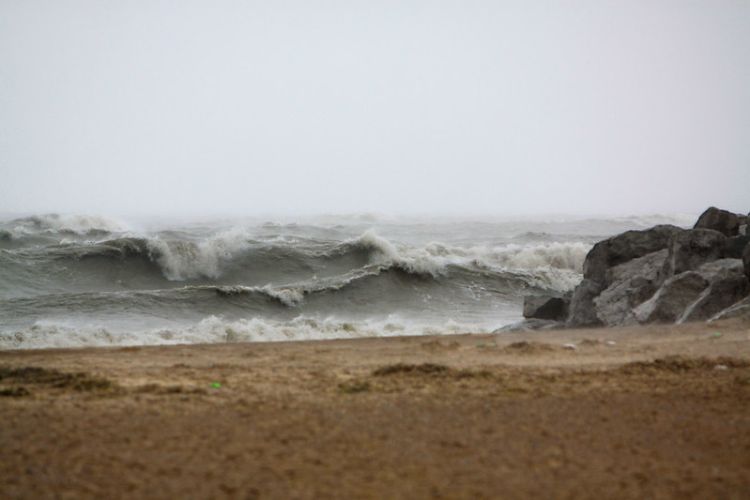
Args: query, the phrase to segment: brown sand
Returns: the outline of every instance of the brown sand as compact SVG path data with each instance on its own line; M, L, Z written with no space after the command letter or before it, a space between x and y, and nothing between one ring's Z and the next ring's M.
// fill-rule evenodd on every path
M750 498L750 325L739 323L640 328L565 331L516 334L194 346L0 352L0 498L123 498L425 498Z

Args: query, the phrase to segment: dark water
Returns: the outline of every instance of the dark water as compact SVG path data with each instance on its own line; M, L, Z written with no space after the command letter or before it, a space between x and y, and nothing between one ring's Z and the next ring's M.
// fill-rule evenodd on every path
M249 218L186 220L149 219L120 221L99 217L43 215L11 219L0 223L0 348L15 348L301 339L487 331L519 318L523 294L568 290L578 284L583 258L593 242L624 230L647 227L657 223L684 223L691 218L659 216L606 219L539 218L518 220L400 219L366 216L321 217L273 221Z

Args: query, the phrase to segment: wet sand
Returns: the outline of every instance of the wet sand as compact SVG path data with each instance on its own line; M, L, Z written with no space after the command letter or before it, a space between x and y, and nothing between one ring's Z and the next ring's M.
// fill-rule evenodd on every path
M750 498L750 323L731 323L505 334L273 343L0 352L0 498L530 498Z

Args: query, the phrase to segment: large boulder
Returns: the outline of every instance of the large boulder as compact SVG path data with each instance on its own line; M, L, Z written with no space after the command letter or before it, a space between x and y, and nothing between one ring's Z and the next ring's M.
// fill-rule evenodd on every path
M750 319L750 296L721 311L708 320L710 322L734 318L746 318Z
M653 297L634 309L634 315L640 323L664 322L682 322L708 319L746 296L750 291L750 283L744 273L742 262L737 259L723 259L703 264L695 270L686 271L666 280Z
M726 253L727 237L720 232L710 229L693 229L675 234L669 246L669 253L665 263L664 272L665 276L675 276L686 271L696 269L706 263L723 258Z
M597 315L594 300L604 288L600 282L585 278L574 290L569 307L569 311L566 326L572 327L593 326L599 326L603 324Z
M523 316L526 318L534 318L538 319L564 321L568 313L568 307L570 299L566 297L542 295L544 296L526 296L524 299Z
M699 273L695 271L688 271L668 279L651 298L635 308L633 314L640 323L674 323L684 312L709 285L708 281Z
M739 234L740 220L739 216L734 213L714 207L709 207L700 217L693 228L712 229L720 232L726 236L734 236Z
M708 319L747 296L750 292L750 282L744 272L744 268L741 261L737 259L723 259L703 265L697 271L709 281L709 285L696 299L693 303L689 305L678 319L678 323Z
M646 230L629 231L597 243L587 255L583 267L584 278L605 285L610 285L607 281L607 270L615 266L660 250L667 248L675 236L686 230L670 225L660 225Z
M665 249L632 260L614 267L607 271L607 281L612 284L600 293L593 301L596 309L596 315L602 323L609 326L633 324L637 322L632 309L650 298L664 281L662 270L669 251Z
M733 237L727 238L725 247L724 256L725 258L742 259L744 250L750 243L750 235L744 235L743 234Z

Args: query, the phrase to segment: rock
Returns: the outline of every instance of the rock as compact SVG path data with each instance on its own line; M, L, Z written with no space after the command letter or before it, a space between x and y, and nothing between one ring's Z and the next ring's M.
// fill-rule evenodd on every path
M726 236L734 236L739 234L740 219L737 214L724 210L719 209L715 207L709 207L700 217L693 228L710 229L720 232Z
M739 259L722 259L703 266L696 271L709 281L709 285L697 298L693 303L689 305L678 319L678 323L708 319L750 294L750 282L744 273L744 267Z
M593 301L596 308L596 315L602 323L609 326L633 324L637 322L632 309L650 298L663 282L663 274L662 270L669 251L665 249L630 261L611 268L607 273L607 281L613 283L602 292Z
M750 244L748 244L745 248L743 253L742 258L744 264L744 268L746 276L750 279Z
M667 280L650 299L634 309L634 315L640 323L662 322L680 322L708 319L750 293L750 283L745 275L742 263L737 259L722 259L707 263L694 270L686 271Z
M724 256L726 258L738 259L742 259L744 249L750 242L750 235L741 235L743 234L729 238L727 238L725 247Z
M709 281L696 271L686 271L665 281L653 297L636 307L633 312L636 319L641 323L662 323L675 322L709 285Z
M724 258L701 265L697 270L700 273L709 280L713 280L734 274L742 274L743 270L743 264L741 260L737 258Z
M602 241L596 244L588 254L584 262L583 270L584 278L607 286L607 269L631 260L669 247L674 237L686 230L670 225L659 225L647 230L629 231Z
M669 246L669 253L665 263L664 276L676 276L686 271L696 269L706 263L723 258L726 252L727 242L727 237L717 231L710 229L694 229L675 234Z
M750 297L746 297L746 298L734 304L728 308L718 313L709 319L709 323L720 320L735 318L750 318Z
M566 326L572 327L591 326L598 326L602 324L601 320L597 317L594 300L604 288L601 283L590 279L584 279L576 288L573 293L569 307L569 312Z
M739 235L748 235L748 224L741 224L739 228Z
M564 321L567 316L569 303L570 299L565 297L555 296L526 296L524 299L523 316L526 318L532 318L550 320Z
M521 332L542 330L546 330L562 328L566 325L563 322L559 321L532 318L508 325L506 325L493 331L492 334L504 333Z

